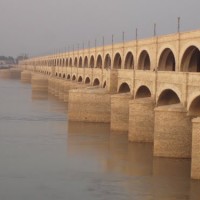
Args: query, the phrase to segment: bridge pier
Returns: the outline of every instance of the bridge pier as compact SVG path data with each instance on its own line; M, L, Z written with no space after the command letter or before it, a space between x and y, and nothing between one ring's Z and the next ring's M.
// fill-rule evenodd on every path
M192 138L191 129L191 120L189 116L187 116L187 112L184 107L180 104L174 104L172 105L160 106L156 108L155 107L155 112L154 135L154 156L164 157L185 158L191 158L191 142Z
M153 142L154 126L154 111L155 103L153 98L149 97L145 98L141 98L132 100L129 101L129 130L128 135L129 141L136 142Z
M116 131L128 132L129 112L129 102L132 97L130 93L123 93L119 94L116 94L111 96L111 130Z
M200 179L200 118L198 117L199 118L194 118L192 121L192 152L191 169L191 177L194 179Z
M25 71L27 70L21 72L21 82L26 83L31 83L31 79L32 73L29 71Z
M68 119L71 121L92 122L98 122L109 123L110 121L110 95L105 89L93 87L90 88L82 89L69 90L68 111Z

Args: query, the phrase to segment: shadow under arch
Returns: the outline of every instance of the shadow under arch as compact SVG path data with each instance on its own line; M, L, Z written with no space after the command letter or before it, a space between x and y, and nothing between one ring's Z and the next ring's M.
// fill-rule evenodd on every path
M71 77L70 74L68 74L67 77L68 81Z
M78 81L78 82L82 82L82 80L83 80L81 76L79 76Z
M72 77L72 81L75 81L76 80L76 76L74 74Z
M167 90L162 91L160 95L159 96L157 103L157 106L161 106L168 105L177 104L181 102L178 96L174 91L170 89L165 89Z
M98 55L96 64L96 68L102 68L102 63L103 63L101 55Z
M113 68L116 69L121 69L122 61L121 55L118 53L117 52L114 58Z
M118 93L129 93L130 92L130 88L128 84L124 82L124 83L121 84L119 88Z
M85 80L85 84L90 84L90 78L88 76Z
M171 49L169 48L165 48L161 54L161 55L159 59L158 67L158 71L175 71L175 67L176 63L175 61L175 57Z
M98 78L96 78L93 83L93 86L99 86L100 84L100 82Z
M191 46L187 48L184 53L181 61L181 71L186 72L200 72L200 50L195 46Z
M145 50L143 50L140 54L138 64L138 69L141 70L150 70L151 65L150 61L150 57L147 51Z
M104 62L104 68L106 69L110 69L111 67L111 56L108 54L106 54Z
M135 97L136 98L140 98L151 97L151 92L148 87L143 85L144 86L140 86L137 91Z
M200 95L196 97L195 97L191 103L189 107L189 108L188 112L190 116L194 116L195 117L200 116Z
M84 66L82 67L88 68L88 58L89 57L85 56L84 61Z
M105 82L107 81L104 81L103 86L103 88L106 88L107 83Z
M93 54L90 59L90 68L94 68L95 62Z
M125 59L125 66L124 64L125 69L133 69L134 67L134 57L132 53L133 52L128 52Z

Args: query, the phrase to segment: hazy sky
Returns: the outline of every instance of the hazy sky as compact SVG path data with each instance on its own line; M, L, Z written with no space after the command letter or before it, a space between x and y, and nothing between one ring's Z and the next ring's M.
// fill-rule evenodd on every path
M158 35L176 32L177 28L177 17L181 16L181 31L186 31L196 29L200 29L200 19L199 14L200 0L0 0L0 55L10 55L15 57L24 53L34 56L49 54L54 52L54 48L58 52L68 48L69 45L72 50L73 43L76 49L78 44L87 46L89 39L92 46L97 38L97 45L102 45L102 36L105 36L105 43L111 43L111 35L114 34L114 42L121 41L123 30L125 33L125 39L130 40L135 38L135 29L138 28L138 38L151 37L153 33L153 24L157 23L157 33Z

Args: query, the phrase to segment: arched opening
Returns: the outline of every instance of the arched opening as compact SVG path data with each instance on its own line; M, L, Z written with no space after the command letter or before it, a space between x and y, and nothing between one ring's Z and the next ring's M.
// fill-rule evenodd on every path
M125 69L133 69L134 67L134 58L132 52L128 52L125 59Z
M63 57L63 61L62 65L64 68L65 64L65 59Z
M120 69L121 67L122 61L121 57L119 53L117 53L114 58L114 63L113 68L116 69Z
M106 88L106 80L103 85L103 88Z
M78 63L78 61L77 56L74 61L74 66L77 67Z
M85 80L85 84L90 84L90 78L88 76Z
M63 78L65 78L65 74L63 74Z
M93 86L99 86L100 84L100 83L99 79L96 78L93 83Z
M70 78L70 74L69 75L68 73L67 78L69 81L71 77Z
M65 61L66 66L68 66L68 59L66 59L66 63Z
M82 65L82 57L80 57L79 60L79 66L81 69Z
M90 68L94 68L95 61L94 60L94 56L91 56L90 61Z
M61 77L62 76L60 72L59 77Z
M73 82L74 81L76 80L76 76L74 74L72 77Z
M88 68L88 59L87 55L84 59L84 67L87 68Z
M126 83L122 83L119 88L119 91L117 92L122 93L129 93L130 92L130 88L128 84Z
M72 58L70 58L69 65L71 68L72 66Z
M200 116L200 96L199 96L195 98L192 102L189 108L189 115L193 116L194 117Z
M56 75L57 76L58 76L57 72Z
M178 96L174 91L170 89L167 89L163 91L160 95L158 99L157 105L160 106L167 105L176 104L180 103L180 100Z
M136 96L134 97L139 98L151 97L151 93L148 87L144 86L143 86L139 87L139 88L136 93Z
M175 58L173 52L170 50L172 49L166 48L162 53L159 60L158 69L160 71L175 71Z
M82 82L82 78L81 75L78 79L78 82Z
M98 55L96 64L96 68L102 68L102 59L101 55Z
M139 57L138 68L138 69L143 70L150 70L150 58L148 52L145 50L143 50L140 55Z
M182 59L181 64L181 71L186 72L200 72L200 52L198 48L194 46L190 46L185 52Z
M111 67L111 58L109 54L107 54L105 58L104 65L105 70L106 69L110 69Z

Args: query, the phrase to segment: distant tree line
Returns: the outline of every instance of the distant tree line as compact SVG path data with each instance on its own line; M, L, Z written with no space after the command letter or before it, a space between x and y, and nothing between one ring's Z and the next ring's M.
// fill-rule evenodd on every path
M20 55L15 58L11 56L0 56L0 64L3 65L3 64L6 65L10 64L10 65L14 64L18 64L19 61L23 60L28 59L28 57L25 53L24 55Z

